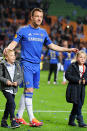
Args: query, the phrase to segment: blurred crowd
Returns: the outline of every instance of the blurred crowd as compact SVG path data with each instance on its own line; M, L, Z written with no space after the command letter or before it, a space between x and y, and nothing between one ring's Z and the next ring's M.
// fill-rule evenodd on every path
M11 42L19 26L20 27L22 25L24 25L28 23L30 19L30 14L31 10L35 7L39 7L43 9L44 9L44 10L46 14L48 9L49 3L47 0L43 1L44 0L0 0L0 46L2 50Z

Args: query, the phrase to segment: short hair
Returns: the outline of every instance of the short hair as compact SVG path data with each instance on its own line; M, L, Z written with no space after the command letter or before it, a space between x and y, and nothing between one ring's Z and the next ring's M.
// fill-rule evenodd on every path
M76 62L77 59L79 55L84 54L87 60L87 56L86 53L82 50L81 50L77 52L75 56L71 61L71 63Z
M8 56L9 53L14 52L15 54L15 51L13 50L8 49L6 54L4 55L5 57Z
M76 57L77 58L80 54L84 54L85 56L86 57L87 57L86 53L82 50L81 50L77 52Z
M31 16L34 16L34 12L37 11L42 12L43 14L43 10L39 8L34 8L31 12Z

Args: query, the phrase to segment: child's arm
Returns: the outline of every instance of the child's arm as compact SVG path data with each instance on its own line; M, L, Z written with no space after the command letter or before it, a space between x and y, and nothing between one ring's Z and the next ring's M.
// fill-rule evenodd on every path
M0 64L0 82L5 83L3 84L7 84L7 80L8 79L4 78L4 71L3 66L4 66L1 62Z
M74 83L78 83L79 85L79 80L80 80L78 76L77 78L74 74L74 69L72 65L72 63L68 68L66 72L65 73L65 78L70 82Z

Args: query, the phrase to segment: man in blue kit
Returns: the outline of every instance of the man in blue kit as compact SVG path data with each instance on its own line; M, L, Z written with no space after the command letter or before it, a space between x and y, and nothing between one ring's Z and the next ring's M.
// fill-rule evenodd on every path
M41 25L43 18L43 13L42 9L36 8L34 8L31 13L31 24L27 26L21 27L17 32L13 40L4 50L4 53L5 55L8 49L12 50L16 47L19 42L21 43L21 66L23 67L24 75L24 81L25 85L24 92L21 98L20 105L20 107L17 114L18 118L22 117L23 112L25 107L26 106L29 118L30 118L30 122L29 125L31 126L35 126L35 127L43 125L43 123L37 120L34 116L32 106L32 99L34 88L39 88L40 73L40 69L41 53L43 45L44 44L50 48L50 49L63 52L64 51L72 52L76 52L79 50L75 48L71 48L71 49L58 46L52 43L52 42L48 36L47 32L39 27ZM20 122L25 122L19 120L24 120L21 118L21 119L17 119L19 123Z

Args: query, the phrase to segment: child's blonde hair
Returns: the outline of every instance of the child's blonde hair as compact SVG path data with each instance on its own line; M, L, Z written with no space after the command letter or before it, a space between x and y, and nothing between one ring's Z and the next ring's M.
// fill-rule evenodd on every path
M84 54L86 58L87 58L87 57L86 53L82 50L81 50L77 52L76 57L77 59L79 55Z
M9 54L9 53L14 52L15 54L15 51L13 50L8 49L6 54L4 55L5 59Z
M78 51L74 58L72 59L71 63L76 62L77 59L79 55L84 54L87 60L87 55L83 50L79 50L81 51Z

